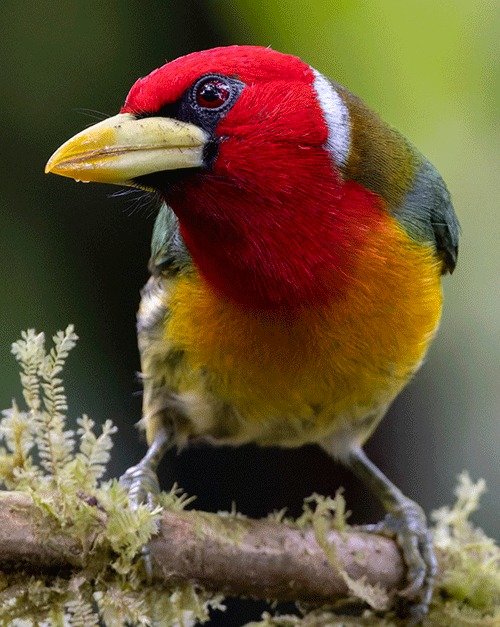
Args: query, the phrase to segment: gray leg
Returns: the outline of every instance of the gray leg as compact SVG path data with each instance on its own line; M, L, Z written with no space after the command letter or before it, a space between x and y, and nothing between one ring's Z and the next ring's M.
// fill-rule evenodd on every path
M159 494L160 489L156 473L158 467L165 453L172 445L172 433L170 425L162 425L157 431L154 439L146 454L137 465L130 467L118 480L128 488L130 499L133 505L137 507L141 503L148 503L153 506L152 498L155 494Z
M136 465L131 467L120 477L119 481L127 487L132 508L137 508L140 504L145 503L152 509L155 507L155 496L159 494L160 488L156 472L158 466L166 451L171 447L173 442L171 425L162 425L157 431L154 439L146 454L140 462ZM141 550L143 558L147 581L151 582L153 578L153 571L150 554L146 545Z
M433 589L437 565L431 536L428 530L425 514L419 505L405 496L367 457L361 447L350 451L345 463L381 501L388 514L382 522L374 525L363 526L366 530L385 535L396 539L401 548L408 568L407 577L408 585L398 593L412 601L409 625L419 625L428 611Z

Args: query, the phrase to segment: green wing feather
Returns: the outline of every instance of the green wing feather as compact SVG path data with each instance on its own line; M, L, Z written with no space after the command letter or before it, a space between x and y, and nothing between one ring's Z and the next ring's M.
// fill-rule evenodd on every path
M452 204L449 192L443 180L435 168L423 157L420 166L415 173L413 183L399 207L393 208L392 212L405 227L410 236L417 240L433 241L443 262L443 273L452 273L457 262L460 225Z
M151 255L150 268L153 274L156 273L168 272L173 273L177 272L184 273L190 270L193 264L191 256L185 244L180 232L179 222L175 214L165 202L160 209L154 225L151 246Z

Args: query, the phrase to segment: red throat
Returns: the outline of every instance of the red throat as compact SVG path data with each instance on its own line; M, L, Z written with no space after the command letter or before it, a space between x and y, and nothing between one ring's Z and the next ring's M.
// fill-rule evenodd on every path
M297 164L295 170L279 174L263 164L256 170L250 165L252 171L260 172L258 190L239 176L238 183L216 173L195 175L173 189L167 200L179 217L182 235L197 267L204 278L216 291L245 308L269 310L295 310L304 306L318 307L342 297L351 280L356 262L368 233L378 229L384 219L384 209L381 200L356 183L337 180L328 155L323 151L324 159L306 150L298 152L289 162Z

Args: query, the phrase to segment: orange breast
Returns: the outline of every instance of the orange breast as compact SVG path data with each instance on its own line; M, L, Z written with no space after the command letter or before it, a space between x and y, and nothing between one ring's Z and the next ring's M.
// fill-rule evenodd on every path
M329 305L320 309L304 307L296 312L254 312L242 309L217 294L195 273L179 278L173 291L169 305L171 314L164 330L166 342L185 351L191 372L202 370L209 373L210 393L230 403L249 421L264 421L292 415L301 420L335 424L336 417L346 413L360 416L391 401L419 366L438 325L441 307L440 266L431 248L414 243L392 218L388 217L380 232L372 234L360 256L349 288L342 300L332 300ZM189 390L190 376L179 382L180 391Z

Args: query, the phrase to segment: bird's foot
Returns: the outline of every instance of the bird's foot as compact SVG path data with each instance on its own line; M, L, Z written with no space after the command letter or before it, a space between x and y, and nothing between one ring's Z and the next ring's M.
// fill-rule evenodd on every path
M407 584L405 588L399 591L399 595L408 601L409 627L420 625L428 612L433 590L437 566L436 558L434 553L432 537L427 527L426 517L422 509L415 503L409 500L392 511L379 523L372 525L366 525L361 528L369 532L380 534L395 540L401 548L404 560L407 566Z
M141 504L146 503L152 510L155 505L154 501L156 495L160 494L160 488L157 476L154 470L146 463L145 464L143 459L140 463L129 468L119 479L120 483L126 487L128 492L130 501L133 508L137 508Z
M160 488L157 476L153 469L143 460L140 463L130 468L121 476L119 480L127 489L131 508L136 509L142 504L146 504L152 511L156 505L156 497L160 492ZM151 583L153 578L153 569L151 555L147 546L143 546L141 550L141 554L143 561L147 583Z
M159 428L156 433L153 441L143 459L136 465L131 467L120 477L119 481L127 488L132 509L136 509L142 504L146 504L152 512L157 504L157 498L160 493L160 488L158 479L156 474L156 470L165 452L171 444L172 440L171 425L168 423ZM151 558L148 548L145 545L142 550L147 581L151 583L153 572Z

